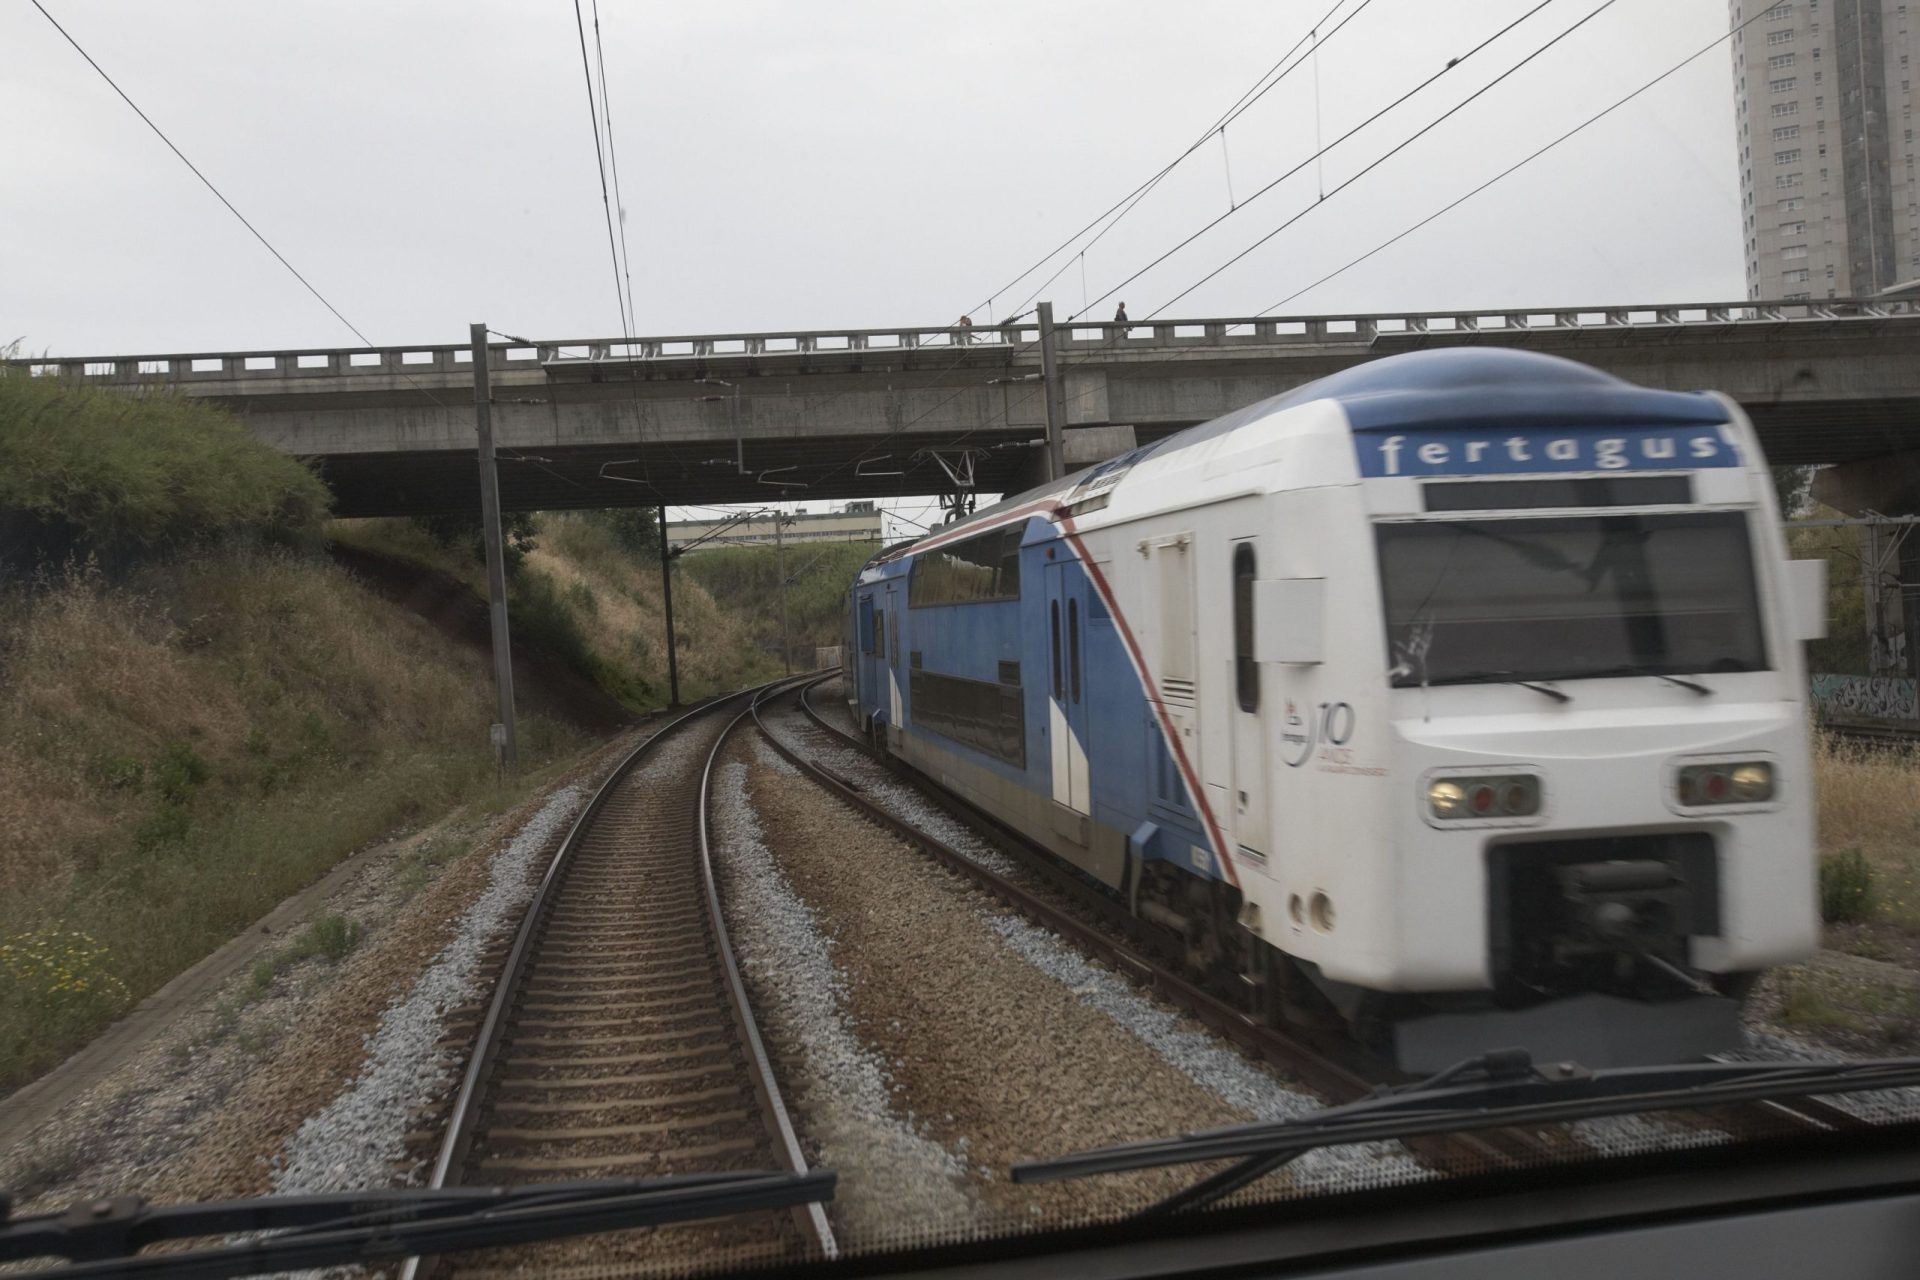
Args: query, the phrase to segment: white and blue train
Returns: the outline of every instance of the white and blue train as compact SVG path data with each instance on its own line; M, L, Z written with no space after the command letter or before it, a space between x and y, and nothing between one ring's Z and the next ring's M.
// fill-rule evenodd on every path
M851 589L843 656L850 709L880 747L1068 862L1185 946L1189 961L1275 1020L1345 1024L1405 1070L1432 1069L1495 1047L1596 1066L1691 1057L1739 1043L1738 1001L1762 969L1808 956L1820 938L1802 642L1823 627L1820 563L1787 560L1772 483L1749 421L1724 395L1650 391L1556 356L1459 347L1382 358L1262 402L1001 503L872 560Z

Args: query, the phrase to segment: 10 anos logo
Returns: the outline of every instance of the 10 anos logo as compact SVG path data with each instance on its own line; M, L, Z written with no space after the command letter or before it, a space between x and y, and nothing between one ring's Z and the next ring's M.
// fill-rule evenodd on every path
M1296 704L1289 699L1286 706L1286 717L1281 741L1298 752L1284 756L1288 767L1299 767L1323 744L1334 747L1342 747L1350 740L1355 730L1356 720L1353 708L1347 702L1321 702L1303 719Z

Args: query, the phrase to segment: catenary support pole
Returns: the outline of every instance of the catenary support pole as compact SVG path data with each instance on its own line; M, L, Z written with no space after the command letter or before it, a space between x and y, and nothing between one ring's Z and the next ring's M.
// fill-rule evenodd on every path
M1045 398L1048 481L1060 480L1065 474L1063 437L1066 415L1064 388L1058 369L1053 314L1050 302L1040 302L1037 307L1043 380L1045 385Z
M508 608L506 594L498 478L491 423L490 371L488 362L487 325L475 322L470 328L481 505L488 588L498 721L502 738L498 746L502 768L515 768L517 751Z
M670 708L677 708L680 704L677 668L677 646L674 628L671 583L671 556L669 544L667 509L664 504L659 507L659 543L663 593L666 648L669 670L670 694Z

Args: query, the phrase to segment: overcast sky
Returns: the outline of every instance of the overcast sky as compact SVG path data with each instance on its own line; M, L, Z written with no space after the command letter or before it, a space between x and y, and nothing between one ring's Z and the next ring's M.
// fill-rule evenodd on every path
M947 322L1005 315L1058 266L994 297L1020 271L1182 152L1327 13L1335 0L1241 2L659 3L601 0L601 24L639 333L707 333ZM621 330L572 3L483 0L305 4L41 2L300 271L375 343L464 341L470 320L534 338L613 336ZM1404 104L1254 201L1249 196L1540 2L1518 0L1346 0L1322 31L1358 15L1230 127L1200 149L1043 294L1069 315L1241 200L1233 217L1089 312L1104 320L1119 299L1141 319L1587 14L1606 11L1171 308L1169 316L1244 316L1264 309L1397 233L1726 32L1725 0L1555 0ZM0 340L62 355L358 345L167 150L27 0L0 0L0 116L11 123L0 201ZM1431 225L1283 307L1282 314L1730 299L1743 296L1729 53L1723 44L1627 106Z

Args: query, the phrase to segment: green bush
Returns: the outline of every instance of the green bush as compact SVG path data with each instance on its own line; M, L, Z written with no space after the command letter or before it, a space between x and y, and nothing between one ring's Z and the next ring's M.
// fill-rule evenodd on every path
M208 762L187 744L175 742L165 747L154 767L156 785L164 801L183 806L190 802L194 794L211 777Z
M281 539L317 534L331 501L326 487L307 465L255 440L235 416L208 402L169 396L121 394L54 377L33 377L14 366L0 366L0 527L9 533L15 555L25 550L54 560L97 553L116 558L174 544L201 543L244 533Z
M1819 881L1822 917L1829 924L1863 923L1871 917L1876 898L1872 866L1858 848L1850 848L1823 857L1820 862Z

